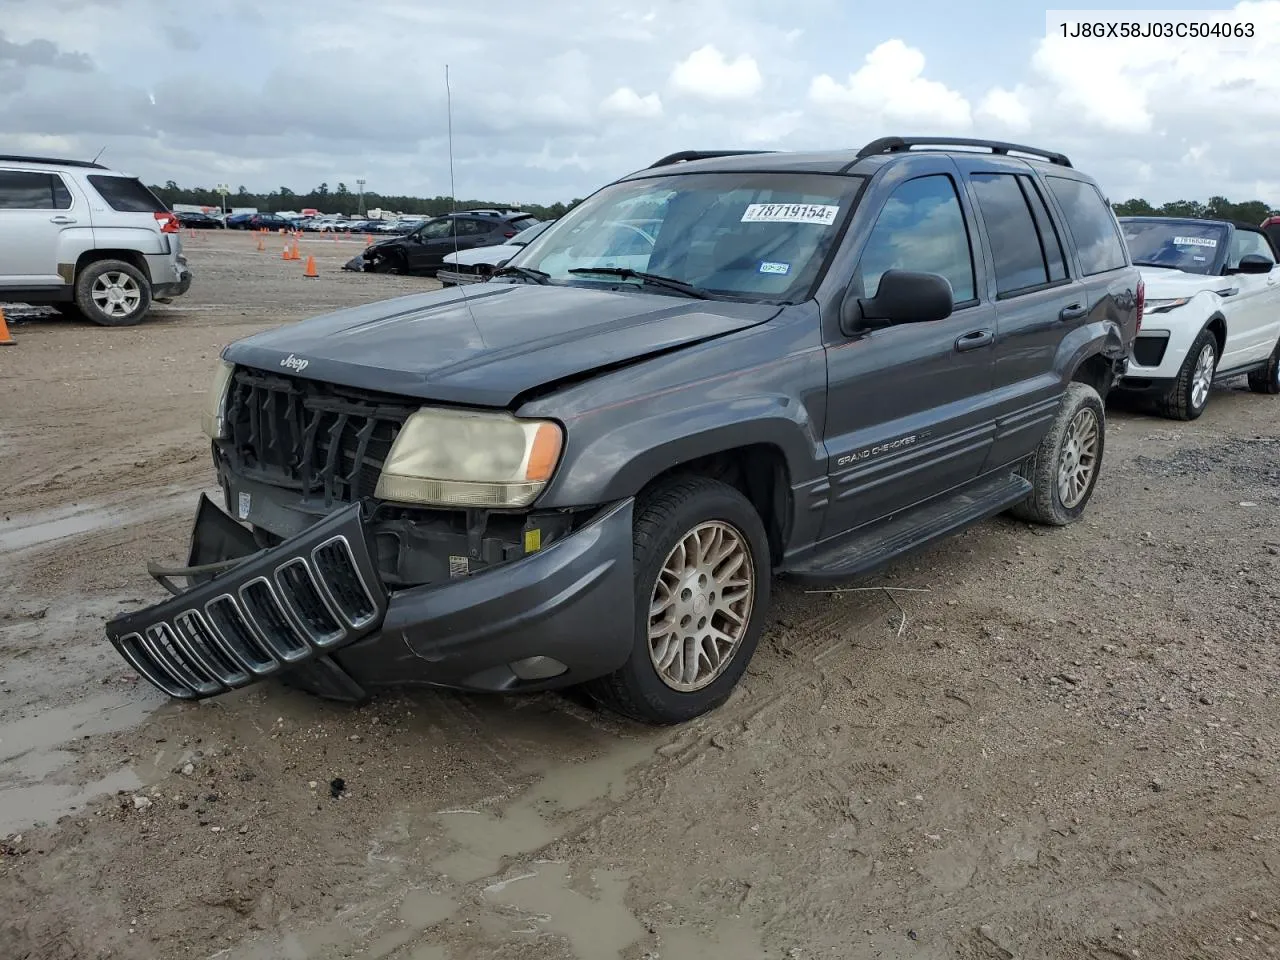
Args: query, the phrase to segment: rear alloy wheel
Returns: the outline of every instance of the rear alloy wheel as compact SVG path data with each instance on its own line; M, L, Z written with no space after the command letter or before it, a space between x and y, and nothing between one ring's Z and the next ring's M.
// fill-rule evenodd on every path
M77 280L75 304L86 319L105 326L122 326L135 324L143 319L151 305L150 284L137 268L125 262L116 260L103 260L91 264L84 268Z
M1026 500L1012 508L1010 512L1021 520L1062 527L1079 519L1089 502L1099 477L1105 443L1105 413L1102 400L1093 386L1080 382L1068 383L1057 417L1032 458L1021 467L1019 473L1033 484L1032 494Z
M758 644L769 600L771 570L767 534L752 504L733 486L701 476L670 481L637 503L633 542L636 605L632 649L628 660L617 672L586 685L586 689L598 702L642 723L666 724L686 721L708 712L726 700L741 677Z
M1209 329L1200 332L1188 352L1177 377L1171 387L1157 402L1160 412L1169 418L1190 421L1198 418L1204 411L1208 403L1218 360L1218 347L1216 338Z
M1270 357L1266 366L1261 369L1248 374L1248 383L1250 390L1256 393L1272 395L1280 394L1280 342L1278 342Z

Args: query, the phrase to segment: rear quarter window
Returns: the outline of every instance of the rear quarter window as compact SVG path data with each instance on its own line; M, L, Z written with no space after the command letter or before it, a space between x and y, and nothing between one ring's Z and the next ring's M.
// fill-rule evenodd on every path
M1087 276L1126 267L1125 249L1112 212L1096 187L1087 182L1047 175L1046 180L1052 193L1062 208L1068 228L1077 247L1083 274Z
M153 213L167 210L166 206L139 179L116 176L90 175L88 181L113 210L120 212Z

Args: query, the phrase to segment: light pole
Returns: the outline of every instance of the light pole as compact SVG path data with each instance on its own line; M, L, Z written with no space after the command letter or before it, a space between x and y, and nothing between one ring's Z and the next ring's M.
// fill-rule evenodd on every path
M365 178L357 178L358 192L358 212L360 216L364 216L363 197L363 189L366 182Z
M225 217L227 212L226 203L226 197L230 190L229 184L218 184L215 189L221 195L222 201L222 211Z

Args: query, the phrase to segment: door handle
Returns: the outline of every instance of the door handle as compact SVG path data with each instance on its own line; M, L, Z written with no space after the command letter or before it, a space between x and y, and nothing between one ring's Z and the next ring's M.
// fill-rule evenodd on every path
M991 344L994 340L994 333L989 328L968 332L955 341L955 351L963 352L979 348Z
M1062 309L1059 314L1059 321L1073 321L1083 318L1088 312L1087 307L1077 302L1078 303L1072 303Z
M69 217L60 215L50 218L51 223L63 225L77 223L76 219Z

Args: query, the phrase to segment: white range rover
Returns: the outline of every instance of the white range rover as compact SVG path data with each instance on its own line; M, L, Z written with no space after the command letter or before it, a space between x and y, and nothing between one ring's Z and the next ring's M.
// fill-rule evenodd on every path
M1280 394L1280 276L1276 250L1260 227L1219 220L1158 217L1121 217L1120 221L1134 264L1140 267L1146 291L1143 318L1125 376L1116 384L1117 389L1150 394L1164 416L1190 421L1204 413L1213 383L1247 374L1250 389L1259 394Z

